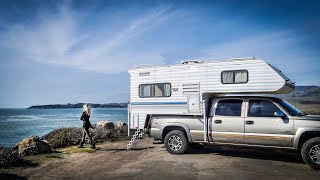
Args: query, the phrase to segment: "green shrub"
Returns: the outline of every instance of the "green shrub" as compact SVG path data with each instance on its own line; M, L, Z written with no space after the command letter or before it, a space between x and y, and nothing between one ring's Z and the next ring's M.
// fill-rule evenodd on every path
M21 159L17 153L13 151L12 152L12 148L4 147L0 147L0 168L6 168L18 165L21 161Z
M47 134L42 137L42 139L44 139L54 148L61 148L73 145L77 145L80 143L84 129L82 128L77 128L73 127L71 128L62 128L56 129ZM97 127L93 129L90 128L89 131L92 135L94 141L97 142L110 141L126 140L130 140L131 139L127 137L127 132L118 132L114 130L114 128L107 129L102 127Z
M81 138L82 134L82 129L78 128L58 128L60 129L56 129L47 134L42 137L44 139L54 148L59 148L78 144Z

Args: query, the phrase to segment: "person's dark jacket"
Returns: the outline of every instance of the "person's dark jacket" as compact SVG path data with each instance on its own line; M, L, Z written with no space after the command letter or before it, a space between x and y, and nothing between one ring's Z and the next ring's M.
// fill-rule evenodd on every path
M81 118L80 116L80 120L84 121L83 122L83 127L86 128L93 128L93 127L90 122L89 120L90 116L86 114L88 113L84 112L83 111Z

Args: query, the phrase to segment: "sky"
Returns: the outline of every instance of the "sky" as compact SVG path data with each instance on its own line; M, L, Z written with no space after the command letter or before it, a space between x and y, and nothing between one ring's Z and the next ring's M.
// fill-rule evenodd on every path
M97 103L126 102L129 98L129 75L127 70L132 66L144 64L160 65L175 64L187 59L197 59L207 61L221 60L237 57L256 57L261 58L283 71L297 85L320 85L319 71L320 63L319 57L320 53L320 1L314 0L295 1L291 0L245 0L195 1L160 1L88 0L61 1L57 0L0 0L0 82L0 108L24 108L32 105L73 103L84 102Z

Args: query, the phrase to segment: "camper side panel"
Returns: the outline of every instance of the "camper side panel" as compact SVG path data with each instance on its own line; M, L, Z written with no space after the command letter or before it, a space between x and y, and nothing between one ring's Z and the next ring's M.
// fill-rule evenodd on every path
M224 94L233 93L270 93L275 92L280 89L285 85L285 80L274 70L266 63L264 61L254 60L249 60L245 61L229 61L217 63L207 63L207 83L203 85L201 91L204 93L226 93ZM225 71L236 71L239 70L246 70L248 73L248 82L244 83L227 84L223 84L221 78L221 73Z

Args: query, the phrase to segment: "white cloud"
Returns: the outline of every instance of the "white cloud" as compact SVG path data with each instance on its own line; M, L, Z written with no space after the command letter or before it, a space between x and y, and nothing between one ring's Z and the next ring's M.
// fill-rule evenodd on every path
M64 5L61 8L58 14L41 14L38 19L30 24L26 23L13 25L2 38L1 46L12 49L21 58L36 61L43 63L47 63L85 70L106 73L116 73L121 71L125 71L131 66L139 64L164 64L164 60L158 51L146 51L142 50L138 52L124 48L126 46L134 43L135 38L139 37L144 33L151 30L163 22L170 18L173 14L168 12L168 8L164 7L158 8L144 14L137 18L127 22L127 26L120 29L108 28L113 26L112 22L107 22L104 24L100 24L100 27L92 28L90 32L84 31L80 24L79 14L74 12ZM101 33L101 29L105 29L107 33ZM108 29L112 29L112 32L108 31Z
M170 32L165 41L158 43L154 43L152 47L145 49L138 47L136 42L143 40L145 33L149 33L165 23L167 23L179 30L190 27L174 25L181 20L197 19L200 18L190 12L171 11L166 7L162 7L146 11L145 8L138 17L127 13L121 18L110 21L110 18L102 23L92 23L96 27L86 28L81 19L84 16L73 11L66 5L62 5L60 11L56 14L39 13L39 18L29 23L23 23L17 24L11 27L6 26L7 32L0 35L0 47L12 48L15 54L21 58L34 61L90 71L105 73L115 73L127 71L127 69L135 65L144 64L165 64L165 59L161 56L171 50L174 57L184 56L190 56L191 52L186 52L183 45L185 43L193 44L187 37L171 40ZM278 31L260 30L252 34L229 41L224 41L225 43L214 44L210 47L193 47L194 54L202 54L199 56L187 58L190 59L213 60L237 57L244 57L253 56L262 58L284 71L294 81L304 84L319 84L320 82L314 78L315 73L320 64L316 55L307 49L301 43L295 33L290 31ZM230 21L227 19L216 18L215 23L216 26L211 33L220 36L227 37L228 29L233 28L245 29L249 26L241 18L236 20ZM115 21L127 21L119 26ZM103 18L103 13L94 12ZM93 12L81 12L81 14L89 14ZM189 13L190 16L184 17L181 16ZM198 48L205 48L202 52ZM314 71L310 74L304 72ZM114 15L108 13L108 17ZM172 23L172 18L175 23Z
M196 59L207 60L221 60L229 58L248 57L255 57L263 59L282 70L285 74L299 85L318 85L320 81L315 77L315 73L320 65L318 58L314 53L303 48L299 39L290 32L285 31L283 32L272 32L252 35L248 37L243 37L236 40L212 46L202 51L202 56ZM305 73L312 71L314 73Z

